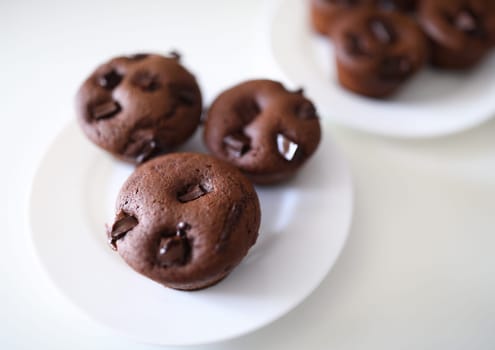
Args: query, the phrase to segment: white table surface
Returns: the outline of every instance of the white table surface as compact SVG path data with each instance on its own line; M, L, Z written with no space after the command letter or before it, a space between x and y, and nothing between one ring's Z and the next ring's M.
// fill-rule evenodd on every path
M330 133L349 160L354 176L356 191L355 217L349 241L335 267L316 291L296 309L267 327L246 336L223 343L194 347L198 349L450 349L495 349L495 124L493 120L477 128L457 135L432 140L398 140L360 133L333 126ZM8 225L0 232L0 349L151 349L155 346L132 342L93 322L78 310L55 289L37 263L31 243L27 215L29 188L35 169L48 145L65 124L74 118L72 103L77 86L96 64L116 54L138 51L166 51L175 48L184 54L186 64L197 74L208 102L222 89L243 79L258 77L280 78L279 73L270 65L257 41L265 29L260 20L266 9L263 0L101 1L1 1L0 6L0 112L2 123L0 143L2 165L0 176L4 197L0 204L1 220ZM53 213L54 230L58 214Z

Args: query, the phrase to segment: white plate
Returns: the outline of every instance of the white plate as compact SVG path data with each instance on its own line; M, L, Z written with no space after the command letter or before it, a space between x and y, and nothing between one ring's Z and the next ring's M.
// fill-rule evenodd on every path
M270 24L270 49L275 62L291 82L305 87L309 96L314 99L323 115L338 123L365 131L401 137L432 137L457 132L479 124L495 115L495 54L491 55L478 67L467 73L442 72L427 68L414 77L391 99L383 101L363 97L349 92L339 86L334 65L333 49L330 43L312 32L309 20L308 0L284 0L274 8Z
M58 288L74 303L94 319L130 337L143 342L167 345L181 345L213 342L241 335L261 327L281 316L296 306L318 286L336 260L348 234L352 210L352 184L347 165L331 142L325 137L315 156L295 179L285 185L271 188L257 188L262 206L262 221L259 240L242 263L222 282L208 289L195 292L181 292L165 288L131 270L117 254L107 246L104 225L113 215L114 202L120 186L133 169L114 160L92 145L84 137L73 122L56 139L45 156L34 179L30 201L30 220L34 246L42 265ZM201 150L199 135L183 148L189 150Z

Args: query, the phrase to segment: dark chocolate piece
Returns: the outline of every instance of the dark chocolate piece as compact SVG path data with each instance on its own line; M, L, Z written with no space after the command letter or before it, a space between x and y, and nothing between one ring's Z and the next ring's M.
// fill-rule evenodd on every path
M291 161L294 159L299 148L299 145L288 138L284 135L279 133L278 135L277 133L277 148L279 152L287 161Z
M111 71L103 75L98 78L98 84L106 89L111 90L118 86L122 80L123 76L118 73L114 70L111 70Z
M97 120L112 118L113 117L121 111L121 107L119 103L115 101L111 100L113 101L106 101L99 104L98 104L92 108L91 113L94 119Z
M169 53L168 55L172 58L176 60L180 60L181 58L181 54L178 52L174 50L170 52Z
M382 62L380 68L380 77L387 79L400 79L408 75L413 68L411 63L408 58L404 57L386 57Z
M178 266L183 265L187 262L190 251L190 247L187 238L179 236L172 237L165 237L161 239L157 255L157 262L159 266L164 267Z
M482 35L483 31L480 25L479 20L475 14L471 10L465 9L458 14L455 18L454 25L460 30L472 36Z
M222 231L219 237L219 240L215 248L218 251L222 251L228 243L231 234L238 222L243 210L244 205L240 202L236 202L238 203L234 203L225 219Z
M178 196L178 200L183 203L195 200L203 196L209 192L200 184L198 184L187 187L185 191L181 192Z
M116 220L112 226L109 235L108 242L111 246L113 250L117 250L116 241L122 238L139 223L136 218L121 211L117 216Z
M354 55L358 56L359 55L365 55L366 53L362 46L362 44L360 38L356 34L352 33L346 33L345 38L345 44L346 50Z
M142 163L159 153L160 149L155 139L154 134L154 130L149 128L145 129L139 129L133 132L130 137L130 141L126 144L124 154L129 157L133 157L138 164Z
M177 235L182 236L184 236L186 231L190 229L192 227L186 222L182 221L178 223L176 227L177 233Z
M229 135L224 138L223 141L228 154L234 157L241 157L245 154L250 150L250 138L246 135L242 133L234 133L236 134Z
M381 42L385 44L390 44L396 41L396 34L392 27L388 23L381 19L372 19L370 22L370 28L375 37Z
M152 155L154 155L158 148L155 140L150 140L146 142L145 142L140 152L136 157L136 161L138 164L142 163L151 158Z
M189 89L185 88L177 90L177 98L180 103L185 105L190 106L194 105L195 101L195 96L194 92Z
M161 86L160 84L157 76L150 73L151 72L144 71L140 71L142 72L139 72L134 76L132 80L133 84L139 87L144 91L148 92L152 92L158 90Z

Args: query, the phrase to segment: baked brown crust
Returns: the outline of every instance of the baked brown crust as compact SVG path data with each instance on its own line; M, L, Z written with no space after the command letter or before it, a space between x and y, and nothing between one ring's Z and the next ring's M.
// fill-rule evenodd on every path
M386 97L395 92L403 83L417 72L426 62L428 55L427 41L418 25L409 17L397 12L385 12L374 9L358 9L346 14L334 27L334 40L338 77L341 84L349 90L362 95L379 98Z
M193 75L180 64L179 55L174 53L169 57L152 54L139 54L114 58L98 67L86 80L79 89L76 99L76 110L80 126L88 138L98 146L125 161L133 163L140 163L176 147L188 139L194 132L199 124L202 108L202 101L200 89Z
M418 20L431 42L431 61L437 67L449 69L467 69L477 64L495 44L495 1L491 0L437 0L435 1L422 1L419 7Z
M270 80L252 80L237 85L221 93L212 104L208 111L204 129L204 137L205 143L213 155L229 162L237 167L254 182L260 184L270 184L289 179L310 158L317 148L321 137L320 125L316 110L311 101L304 97L302 90L289 92L281 83Z
M175 153L158 157L138 167L124 184L117 199L115 221L108 227L108 237L111 244L125 261L136 271L168 287L183 290L196 290L215 284L229 274L240 262L257 239L260 222L260 208L257 195L252 185L237 169L222 161L207 155L190 153Z

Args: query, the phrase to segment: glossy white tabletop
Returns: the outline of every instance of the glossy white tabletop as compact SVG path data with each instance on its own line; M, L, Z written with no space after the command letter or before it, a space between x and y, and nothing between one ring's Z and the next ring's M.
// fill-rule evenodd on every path
M223 343L194 347L198 349L412 349L494 349L495 343L495 119L473 130L443 138L428 140L401 140L369 135L333 126L330 134L347 157L353 172L356 192L354 220L349 240L338 262L319 288L299 306L281 319L254 333ZM183 53L185 62L197 75L208 103L222 89L243 79L258 77L280 78L278 71L268 64L258 40L263 36L265 3L261 0L149 1L47 1L43 2L15 1L0 3L0 114L2 122L0 145L3 166L0 175L4 195L0 208L4 227L0 235L0 348L8 349L150 349L159 347L133 342L93 322L78 310L56 290L38 264L31 244L27 213L30 184L43 154L57 133L73 118L73 96L79 83L100 62L116 54L140 51L167 51L175 49ZM57 229L57 216L65 214L53 212L53 226Z

